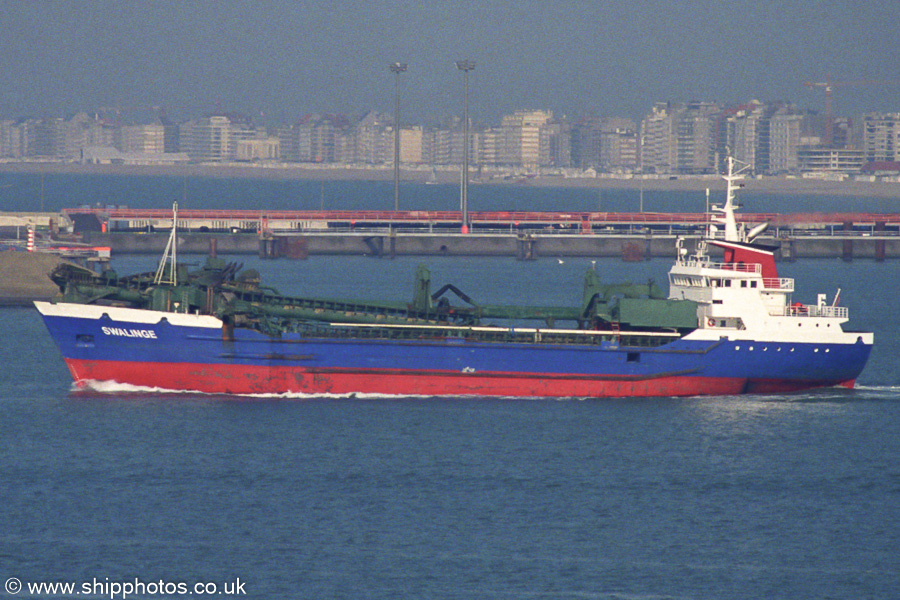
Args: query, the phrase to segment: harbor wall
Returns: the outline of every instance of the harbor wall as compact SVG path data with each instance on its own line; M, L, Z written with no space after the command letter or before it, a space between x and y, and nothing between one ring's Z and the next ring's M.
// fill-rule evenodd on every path
M22 252L9 250L0 252L0 306L19 306L30 305L33 300L49 300L58 294L59 290L48 276L58 265L62 259L55 255L36 252Z
M178 249L182 253L207 254L213 248L219 254L255 254L269 258L285 257L304 258L309 255L432 256L509 256L524 260L542 257L607 257L640 260L645 258L674 256L676 235L657 235L499 234L381 234L371 233L313 233L262 238L254 234L243 233L227 234L187 233L178 235ZM807 236L788 238L759 238L760 242L779 245L778 259L790 261L806 258L883 259L900 258L900 238L893 236ZM162 254L169 235L165 233L93 233L85 233L85 243L109 246L114 254Z

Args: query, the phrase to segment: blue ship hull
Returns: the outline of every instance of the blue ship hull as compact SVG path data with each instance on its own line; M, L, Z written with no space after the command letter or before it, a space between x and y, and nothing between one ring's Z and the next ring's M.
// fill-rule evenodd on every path
M236 328L231 336L223 336L222 325L212 318L183 315L117 308L115 320L97 306L67 305L62 313L43 303L38 303L46 323L78 385L107 381L153 388L227 394L343 394L452 395L556 397L674 396L799 390L813 387L843 385L851 388L865 364L872 346L859 337L855 343L805 343L716 339L691 339L690 335L656 347L630 347L614 341L579 344L474 341L463 337L416 339L314 338L288 333L277 339L252 330Z

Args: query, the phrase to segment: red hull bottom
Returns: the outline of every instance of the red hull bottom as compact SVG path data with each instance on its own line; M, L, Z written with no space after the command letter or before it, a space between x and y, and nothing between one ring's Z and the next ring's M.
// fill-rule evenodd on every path
M111 382L149 388L219 394L324 394L345 395L359 393L410 396L452 396L456 395L524 397L621 397L731 395L752 392L794 391L816 386L795 382L761 382L756 387L743 378L718 378L674 375L639 379L616 376L598 378L585 376L508 373L468 373L433 371L306 369L293 367L217 365L173 363L130 363L114 361L86 361L67 359L67 364L77 385L83 386L92 381Z

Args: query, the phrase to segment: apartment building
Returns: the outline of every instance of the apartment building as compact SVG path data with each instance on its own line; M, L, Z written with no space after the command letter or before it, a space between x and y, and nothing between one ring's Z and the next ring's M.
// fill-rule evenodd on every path
M294 125L281 127L278 132L281 159L288 162L336 162L340 161L353 162L355 158L355 151L348 151L347 140L350 120L340 115L328 115L313 114L305 116Z
M421 164L427 161L425 152L427 148L425 141L425 129L421 126L414 126L400 129L400 160L401 164Z
M521 110L509 115L503 116L500 127L503 140L503 148L501 156L502 163L510 165L520 165L531 168L535 168L541 165L541 130L550 123L553 118L553 113L549 111L531 110Z
M503 131L498 127L483 127L476 134L477 138L475 160L476 164L483 165L496 166L502 164L503 150Z
M11 120L2 120L0 123L0 158L21 158L26 156L26 137L23 129L18 122Z
M641 125L641 143L640 168L645 172L668 173L677 171L677 146L675 142L677 127L676 112L671 103L656 103L652 108L650 114L643 119Z
M148 125L141 125L125 126L121 127L120 132L121 143L119 145L119 150L123 152L160 154L166 152L165 133L165 127L161 124L152 124Z
M221 162L229 159L229 148L231 144L231 122L226 116L213 116L205 118L189 121L182 126L181 131L182 148L193 162Z
M865 153L861 150L845 148L819 147L805 147L800 149L798 153L799 169L804 172L810 172L844 174L859 172L866 162Z
M280 159L280 142L278 138L274 137L263 137L254 139L242 139L237 141L235 152L235 160L252 162L267 161L276 161Z
M635 128L632 123L632 127L602 133L600 140L601 145L600 156L600 167L604 170L618 170L633 171L638 167L639 147L639 139Z
M568 123L556 121L543 124L539 130L539 141L538 166L547 167L567 167L571 165L571 127Z
M765 105L754 102L730 109L723 120L724 127L720 128L724 136L720 150L721 160L730 155L737 160L749 165L749 170L754 173L761 173L767 171L769 167L768 155L769 129L765 113Z
M645 172L668 173L707 173L715 171L715 162L717 133L716 118L722 110L717 104L706 102L676 103L656 103L641 124L640 166Z
M637 127L633 120L617 117L590 117L579 120L572 128L570 138L571 165L584 169L591 167L612 170L616 169L633 170L638 167L638 142Z
M790 114L785 111L781 111L771 117L769 127L769 165L768 171L773 174L792 173L799 171L799 160L798 153L801 146L801 133L804 116L800 114Z
M861 141L861 146L867 162L900 162L900 113L881 114L877 113L870 113L862 116L860 125Z
M375 111L370 111L353 127L356 138L356 162L375 164L393 163L393 128L391 118Z

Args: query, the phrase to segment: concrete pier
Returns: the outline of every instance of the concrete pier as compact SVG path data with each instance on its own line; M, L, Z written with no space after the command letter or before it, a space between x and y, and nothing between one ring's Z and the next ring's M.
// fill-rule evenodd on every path
M310 232L301 234L260 236L250 233L221 234L187 233L178 236L179 251L185 253L207 254L213 243L218 254L253 254L268 258L285 257L303 259L310 255L365 255L375 257L416 256L507 256L522 260L531 260L540 257L576 257L619 258L625 260L641 260L653 257L674 257L676 235L584 235L577 233L478 233L463 235L455 233L406 233L394 231L369 232ZM872 259L877 260L900 258L900 236L864 234L837 230L834 235L822 236L803 235L799 236L759 237L759 242L781 246L777 258L788 261L810 258ZM85 241L93 244L110 246L113 254L161 254L166 244L168 233L93 233L85 233ZM689 243L697 237L685 236Z

